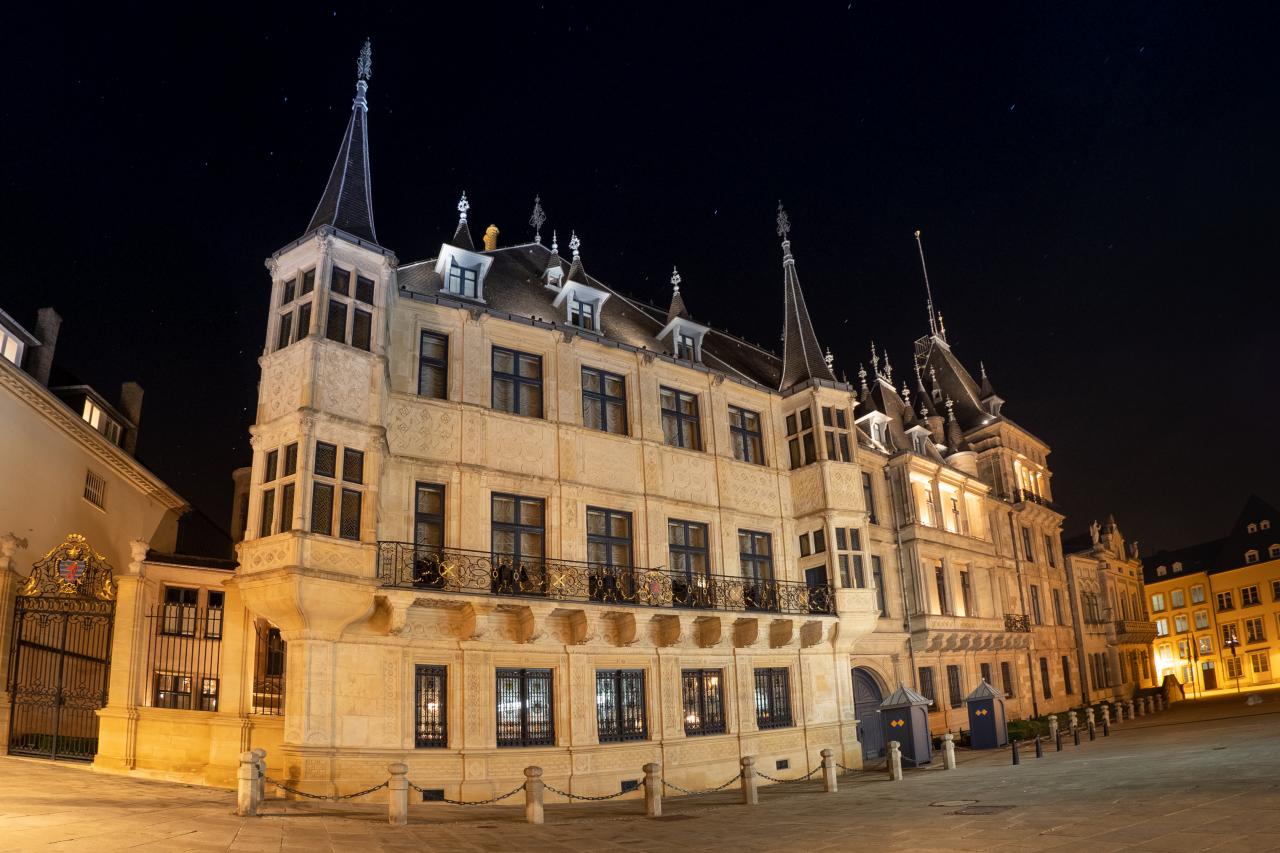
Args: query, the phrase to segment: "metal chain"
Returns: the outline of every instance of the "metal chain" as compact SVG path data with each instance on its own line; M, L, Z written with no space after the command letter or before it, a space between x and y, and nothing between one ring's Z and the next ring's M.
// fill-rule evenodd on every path
M455 805L467 806L492 804L509 798L525 788L525 783L521 783L518 787L505 794L481 801L469 801L453 800L443 797L435 801ZM426 790L407 780L409 787L419 792L423 792Z
M544 782L544 787L551 792L572 800L593 801L602 801L614 799L621 796L626 793L631 793L631 791L620 791L614 794L598 796L589 796L577 795L562 791Z
M701 791L695 791L687 789L663 779L662 781L663 785L674 789L688 795L696 795L707 794L721 791L740 779L742 775L740 770L739 773L723 784L716 787Z
M291 794L310 799L332 801L340 801L353 799L370 794L388 786L389 780L370 788L354 793L342 795L319 795L291 788L278 781L265 776L261 777L279 789Z
M775 783L793 783L805 781L809 779L822 768L821 763L804 775L800 777L792 779L781 779L770 776L758 770L755 771L756 775Z
M846 773L860 772L860 771L845 766L837 761L836 766Z

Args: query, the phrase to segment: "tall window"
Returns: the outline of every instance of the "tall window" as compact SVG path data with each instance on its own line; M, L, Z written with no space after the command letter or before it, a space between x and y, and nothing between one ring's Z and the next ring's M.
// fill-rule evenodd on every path
M939 613L945 615L949 615L951 611L948 599L948 592L944 564L940 561L935 561L935 581L937 592L939 607Z
M680 520L668 520L669 544L669 563L671 568L673 602L687 606L709 606L711 602L709 547L707 524Z
M1030 587L1030 595L1031 601L1033 622L1037 625L1042 625L1043 621L1040 600L1039 589L1037 585L1032 584Z
M744 530L739 530L738 534L740 555L740 565L744 583L744 601L747 608L755 610L768 610L777 608L777 599L773 581L773 566L771 546L771 536L767 533Z
M589 593L592 600L605 601L634 601L634 580L632 570L632 518L631 513L601 508L587 507L587 555L592 568L589 583Z
M866 588L866 583L860 531L855 528L836 528L837 561L841 584L844 588Z
M1180 589L1176 589L1171 591L1170 595L1171 607L1175 609L1185 606L1184 591Z
M291 343L304 339L310 332L312 309L311 295L314 289L315 270L312 269L295 278L286 281L282 284L280 300L277 312L278 322L276 345L277 350L285 348Z
M1052 699L1052 691L1050 681L1048 660L1044 657L1040 657L1039 662L1043 699Z
M756 412L730 405L728 409L730 433L735 459L754 464L764 464L760 415Z
M1255 606L1261 603L1258 585L1241 588L1241 607Z
M1068 656L1064 654L1061 658L1062 673L1064 684L1064 692L1067 694L1073 694L1072 682Z
M415 748L447 747L447 670L446 666L416 665L415 670Z
M1021 529L1024 557L1026 561L1031 562L1035 561L1030 528L1024 526Z
M581 372L582 380L582 403L583 425L589 428L617 434L627 434L627 417L625 380L623 376L597 369L584 367Z
M1238 657L1228 657L1224 660L1228 678L1234 679L1238 679L1242 677L1243 663L1243 659Z
M533 594L545 593L547 580L544 561L545 527L545 502L541 499L508 494L493 493L491 497L492 522L491 527L491 549L495 566L493 582L495 592Z
M921 695L932 701L936 699L932 667L921 667L917 669Z
M1226 611L1234 609L1233 597L1230 591L1222 592L1216 594L1217 611Z
M1187 614L1179 614L1174 617L1174 630L1178 633L1184 633L1188 631L1189 627Z
M817 459L812 410L806 407L787 416L785 421L787 430L790 467L794 469L811 464Z
M961 687L961 679L959 666L955 665L947 665L948 692L949 704L951 708L956 708L960 707L963 701L963 695Z
M207 605L204 628L204 637L208 639L220 639L222 632L224 605L225 596L223 591L210 590L206 593L207 599Z
M1245 631L1246 635L1245 640L1246 644L1250 644L1264 642L1266 638L1265 634L1264 621L1262 617L1256 617L1244 620Z
M827 456L828 460L847 462L852 461L849 437L847 412L843 407L823 406L822 413Z
M479 265L467 266L460 264L455 260L451 260L446 282L447 291L454 294L474 299L478 298Z
M1055 552L1053 546L1052 539L1049 534L1043 534L1043 542L1046 561L1050 567L1056 567L1056 561ZM1058 624L1062 624L1060 620ZM1067 692L1070 693L1069 689Z
M1204 629L1208 627L1209 621L1208 611L1203 610L1195 611L1193 615L1195 627L1198 629Z
M1155 620L1157 636L1167 636L1169 633L1168 622L1167 618L1160 618Z
M197 620L198 589L181 587L165 586L164 591L163 617L161 631L164 635L195 636Z
M443 588L446 582L444 567L444 556L441 552L444 545L444 485L418 482L415 487L414 519L414 534L415 552L413 568L413 581L416 586Z
M542 360L541 356L495 347L492 351L492 407L496 410L540 419L543 415L542 378Z
M886 599L882 562L880 556L872 554L870 558L871 564L873 581L876 593L878 610L881 616L887 616Z
M964 569L959 573L961 586L962 600L964 607L964 615L969 616L977 616L974 604L970 572Z
M1064 614L1061 597L1061 591L1057 588L1051 588L1051 596L1054 614L1055 624L1062 625L1068 624L1064 618Z
M1002 686L1003 690L1007 697L1013 698L1014 694L1014 684L1011 666L1008 662L1001 662L1000 666L1001 670Z
M648 739L643 670L596 670L596 697L598 738L601 743L643 740Z
M326 338L341 343L348 343L355 348L368 351L371 345L372 323L372 305L374 298L374 281L356 274L354 289L352 283L353 272L334 266L332 271L326 321Z
M865 507L868 514L868 521L872 524L878 524L875 500L871 475L864 471L861 475Z
M980 671L981 679L989 685L993 684L992 679L992 674L991 665L988 663L984 662L980 664Z
M660 401L662 424L665 443L670 446L696 450L701 450L700 420L697 397L689 393L666 387L660 387Z
M553 678L552 669L497 669L496 674L497 747L554 745Z
M1252 670L1255 675L1261 675L1269 672L1269 651L1262 651L1250 653L1250 659Z
M1205 591L1203 585L1195 585L1190 588L1190 595L1192 603L1204 603L1205 599Z
M1156 593L1151 596L1151 608L1152 612L1163 612L1166 608L1165 601L1165 597L1163 593Z
M258 536L263 537L293 529L298 451L298 443L291 443L279 449L267 452L264 458L263 475L263 485L259 531Z
M448 335L423 330L420 337L418 395L438 399L447 399L447 373Z
M754 669L755 700L757 728L768 729L793 726L790 697L789 678L789 669L785 667Z
M723 669L694 669L682 671L682 699L685 733L690 736L724 733L726 729L724 710Z
M338 476L338 447L332 444L316 441L315 452L311 516L311 532L333 536L336 515L337 535L343 538L358 541L360 537L363 472L363 452L349 448L343 448L340 482Z

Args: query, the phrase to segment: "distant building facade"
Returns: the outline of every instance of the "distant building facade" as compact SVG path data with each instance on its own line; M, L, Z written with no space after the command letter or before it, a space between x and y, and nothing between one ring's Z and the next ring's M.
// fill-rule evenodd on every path
M1154 666L1160 678L1172 673L1190 695L1198 691L1245 688L1273 683L1280 661L1280 513L1269 503L1256 495L1249 497L1227 536L1186 548L1156 553L1143 561L1149 607L1158 632L1154 642Z

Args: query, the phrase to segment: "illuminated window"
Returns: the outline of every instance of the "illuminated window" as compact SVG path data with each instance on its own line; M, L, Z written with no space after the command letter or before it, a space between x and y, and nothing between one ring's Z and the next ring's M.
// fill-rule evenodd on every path
M1227 657L1225 660L1225 666L1227 673L1227 677L1233 679L1239 679L1242 675L1243 659L1236 657Z
M1170 594L1171 607L1176 609L1185 606L1185 600L1184 591L1180 589L1172 590Z
M455 260L451 260L446 283L446 290L451 293L473 299L478 298L479 265L473 266L465 266L460 264Z
M823 406L822 410L827 458L833 461L852 462L849 438L847 412L843 407Z
M757 727L761 729L768 729L793 726L790 697L789 669L785 667L754 669L755 699Z
M420 337L418 395L438 399L447 399L447 371L448 337L444 334L423 330Z
M496 674L496 722L498 747L554 745L553 674L551 669L497 669Z
M1264 622L1262 617L1257 617L1244 620L1245 632L1245 640L1246 644L1253 644L1263 642L1266 640L1265 633Z
M723 669L696 669L682 671L682 704L686 736L694 736L725 733L726 729L724 712Z
M1209 615L1207 611L1203 610L1199 610L1194 613L1194 624L1197 629L1204 629L1208 627L1209 623Z
M1168 625L1168 620L1163 618L1155 620L1157 632L1157 636L1166 636L1169 634Z
M1240 590L1241 596L1241 606L1244 607L1254 606L1260 604L1260 598L1258 586L1254 585L1253 586L1245 587Z
M1236 625L1234 623L1220 624L1221 636L1221 640L1224 647L1228 647L1239 643Z
M1252 670L1255 675L1259 675L1269 672L1269 651L1250 653L1250 659Z
M1244 559L1246 564L1252 564L1258 562L1259 558L1259 552L1255 549L1251 549L1245 552Z
M675 338L676 348L675 357L679 359L692 361L696 360L697 354L696 342L694 337L684 332L677 332Z
M529 417L543 418L542 356L496 347L492 348L492 407L496 410Z
M598 324L597 303L590 301L585 301L575 298L571 298L569 306L569 324L586 330L594 331L598 330Z
M647 719L643 670L596 670L597 729L599 743L643 740L647 739Z
M666 387L660 387L660 403L664 440L667 445L693 450L701 450L700 416L697 397L693 394Z
M745 462L763 465L764 461L762 446L762 432L760 415L756 412L730 405L728 409L730 434L735 459Z
M25 343L10 332L0 326L0 356L21 368Z
M1204 636L1199 638L1198 639L1198 649L1201 656L1213 654L1213 642L1211 637Z
M1174 630L1178 633L1184 633L1188 631L1189 627L1189 621L1187 615L1177 615L1174 619Z
M1151 608L1152 612L1162 612L1166 609L1164 593L1156 593L1151 595Z
M415 665L415 748L447 747L447 667L434 665Z
M817 460L812 411L808 408L804 408L787 416L785 421L788 438L788 445L791 469L795 469L811 464Z
M1205 591L1203 585L1195 585L1190 588L1190 601L1195 604L1204 603L1205 599Z
M1234 609L1233 597L1231 591L1218 593L1216 596L1217 610L1221 612Z
M106 414L102 409L91 400L86 397L82 414L83 420L99 431L113 444L119 445L122 432L120 425Z

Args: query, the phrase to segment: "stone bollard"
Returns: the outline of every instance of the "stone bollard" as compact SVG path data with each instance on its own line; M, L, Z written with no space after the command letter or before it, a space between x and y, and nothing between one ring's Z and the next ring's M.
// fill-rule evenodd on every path
M1102 720L1104 727L1111 722L1111 706L1106 703L1101 704Z
M825 793L836 793L838 789L836 766L834 759L833 749L825 748L821 750L824 790Z
M544 824L544 784L542 780L543 769L536 766L525 767L524 773L526 777L525 790L526 798L525 811L527 823L539 825Z
M1126 700L1127 719L1132 720L1136 719L1136 710L1134 700Z
M392 763L387 765L387 770L391 777L388 783L389 823L394 826L403 826L407 824L409 798L408 797L409 788L407 778L408 766L402 763Z
M1141 718L1145 716L1145 703L1144 699L1140 698L1136 701L1136 717Z
M1010 743L1011 747L1011 759L1012 765L1019 765L1020 763L1019 741L1017 739L1013 739Z
M1059 723L1057 715L1048 715L1049 733L1050 738L1057 740L1059 729Z
M1069 724L1069 728L1074 731L1078 728L1078 721L1077 712L1073 710L1068 712Z
M1154 713L1154 699L1150 696L1144 697L1144 700L1146 713L1149 715Z
M662 784L660 776L661 766L656 763L647 763L643 766L645 793L645 812L647 817L660 817L662 813Z
M952 770L956 769L956 763L954 741L954 736L951 732L947 732L942 735L944 756L944 770Z
M1079 746L1081 742L1080 728L1072 728L1073 744L1075 746Z
M257 787L258 776L256 755L251 750L241 754L239 767L237 773L237 801L236 814L240 816L256 816L259 803L257 799Z
M1063 750L1063 745L1062 734L1060 730L1055 730L1055 751L1059 752Z
M1095 712L1093 707L1088 707L1086 710L1086 727L1092 727L1096 725Z
M903 777L902 766L902 758L900 742L891 739L888 746L887 764L890 781L901 781Z
M756 774L754 770L755 756L745 756L740 759L741 769L741 784L744 804L753 805L758 804L758 783Z
M262 748L256 748L251 750L255 757L255 765L257 772L256 795L258 804L261 805L265 800L266 750Z
M1163 695L1157 694L1155 698L1155 705L1156 711L1162 711L1165 709L1165 705Z
M1110 722L1108 718L1104 716L1102 727L1104 737L1109 737L1110 733Z
M1093 721L1089 720L1087 728L1089 741L1096 741L1096 727Z

